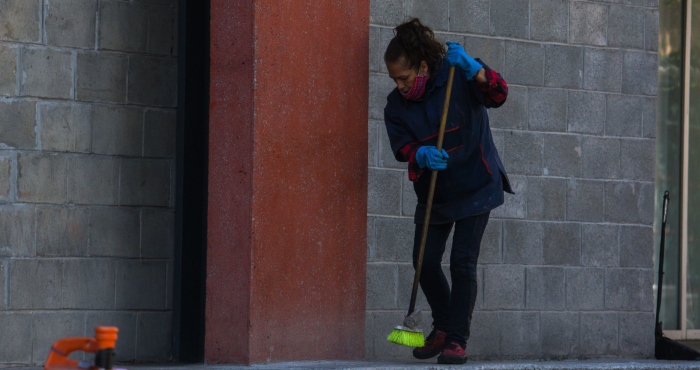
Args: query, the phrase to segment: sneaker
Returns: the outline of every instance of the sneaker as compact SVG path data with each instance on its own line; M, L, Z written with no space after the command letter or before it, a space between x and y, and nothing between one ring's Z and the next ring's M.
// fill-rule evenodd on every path
M428 359L437 356L446 346L446 341L447 333L436 329L433 329L426 339L424 347L418 347L413 350L413 356L418 359Z
M449 342L445 349L441 352L438 358L438 364L462 364L466 363L467 359L467 355L464 347L457 343L453 342Z

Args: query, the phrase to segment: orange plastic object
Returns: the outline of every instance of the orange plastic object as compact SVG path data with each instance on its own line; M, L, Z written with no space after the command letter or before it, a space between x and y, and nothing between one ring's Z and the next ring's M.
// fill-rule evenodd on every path
M95 327L95 338L85 338L81 337L65 338L58 340L53 344L46 362L44 365L44 370L92 368L92 366L87 366L79 361L69 358L70 353L77 351L83 351L89 353L94 353L101 350L110 349L114 349L116 345L118 330L116 327Z

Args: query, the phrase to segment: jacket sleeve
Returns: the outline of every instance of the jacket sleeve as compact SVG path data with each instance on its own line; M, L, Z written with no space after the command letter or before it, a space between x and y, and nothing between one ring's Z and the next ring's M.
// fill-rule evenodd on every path
M387 107L384 112L385 114L385 124L393 153L397 161L402 162L408 162L408 175L410 181L416 181L425 170L419 167L415 157L416 152L421 145L413 136L413 134L401 122L395 114Z
M482 105L488 108L497 108L503 105L507 99L508 91L507 83L499 73L491 69L486 65L482 63L484 68L487 81L483 82L472 81L471 83L473 87L472 90L474 94Z

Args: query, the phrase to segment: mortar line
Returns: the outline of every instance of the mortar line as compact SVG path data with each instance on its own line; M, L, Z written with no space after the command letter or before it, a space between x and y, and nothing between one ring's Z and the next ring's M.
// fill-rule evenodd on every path
M72 55L72 78L71 95L71 99L73 100L77 100L77 56L78 52L73 50Z
M100 32L99 34L100 18L100 12L102 0L97 0L96 4L95 13L95 32L94 49L95 51L99 50L99 40Z
M22 45L17 48L18 57L17 55L17 68L16 85L17 83L16 90L16 99L22 98L22 88L24 68L23 66L24 58L24 52L25 48Z
M6 263L2 263L5 269L4 273L5 283L3 289L4 287L4 292L5 294L4 299L5 309L9 309L10 308L9 303L10 305L9 298L9 281L10 273L9 275L10 266L10 262L9 259Z
M48 5L47 0L42 0L41 5L42 9L41 10L41 17L39 25L41 38L40 43L43 45L47 45L47 43L46 24L45 26L47 16L46 16Z
M11 156L10 182L10 199L12 203L17 203L18 183L18 176L19 170L18 163L18 157L17 159L18 153L15 151L11 152L11 154L15 154Z

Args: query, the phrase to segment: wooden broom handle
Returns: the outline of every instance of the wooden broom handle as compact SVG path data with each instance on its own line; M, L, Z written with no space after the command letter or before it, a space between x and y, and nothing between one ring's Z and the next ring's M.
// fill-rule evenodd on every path
M424 252L426 244L430 218L438 171L432 171L431 179L425 212L422 234L412 292L410 303L407 316L413 313L415 309L415 305L422 267ZM446 93L436 147L438 151L441 151L442 147L449 105L452 89L455 70L455 66L450 66Z

